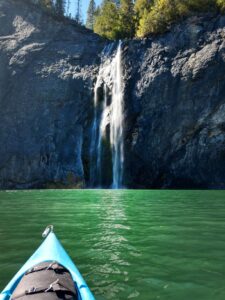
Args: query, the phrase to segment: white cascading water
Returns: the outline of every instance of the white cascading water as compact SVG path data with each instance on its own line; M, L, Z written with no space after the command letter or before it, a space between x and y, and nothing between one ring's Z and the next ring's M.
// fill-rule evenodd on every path
M106 126L110 124L110 142L112 158L112 188L117 189L122 187L123 172L124 154L123 129L123 83L121 57L122 53L120 41L115 56L112 60L105 60L101 66L99 72L94 91L94 119L92 127L92 134L90 154L91 154L90 180L91 186L101 186L102 178L102 144L103 138L106 138ZM99 106L98 91L99 87L103 87L103 100L101 106ZM111 88L112 100L110 104L107 104L107 87Z
M116 55L112 63L112 84L113 82L112 95L111 113L110 124L110 141L112 149L113 174L113 179L112 188L118 189L122 187L123 170L124 157L124 153L123 130L123 88L122 73L121 54L122 52L121 47L121 43L120 41L117 51Z

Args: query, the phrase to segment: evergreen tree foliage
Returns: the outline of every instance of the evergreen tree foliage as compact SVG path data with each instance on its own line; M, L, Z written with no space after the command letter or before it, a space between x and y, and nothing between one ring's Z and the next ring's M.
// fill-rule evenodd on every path
M135 25L134 12L134 8L133 1L131 0L121 0L119 11L119 28L118 28L120 33L119 36L121 38L131 38L134 36L135 32Z
M56 14L60 16L64 16L65 12L65 0L56 0L55 5L55 10Z
M146 36L150 34L159 33L163 33L169 28L171 24L182 18L201 12L208 12L206 11L215 12L219 6L222 11L224 5L216 3L220 1L224 3L225 0L155 0L150 6L150 8L144 10L143 14L139 15L139 24L137 32L137 36L142 37Z
M94 0L90 0L87 12L87 16L86 27L92 30L93 30L94 26L94 22L96 9L96 5Z
M94 31L98 34L109 39L117 39L121 36L118 35L120 34L119 29L120 20L119 15L119 10L116 4L112 1L108 0L104 0L100 9L99 14L96 18L95 20L94 27Z
M177 13L176 0L155 0L149 11L146 9L140 19L137 34L140 37L145 36L151 33L156 33L154 32L160 33L166 30L168 24L177 19Z
M82 20L81 5L81 0L76 0L76 6L75 10L76 8L75 13L75 19L78 24L82 24Z
M120 5L118 7L118 1L112 0L104 0L102 5L96 14L94 27L94 31L99 34L109 39L133 38L135 31L134 7L133 0L123 0L119 1Z
M172 24L189 16L205 12L216 12L225 13L225 0L103 0L102 5L96 9L95 0L90 0L87 15L87 19L86 26L105 38L113 39L131 38L135 36L140 37L144 37L153 34L163 33L169 29ZM65 7L67 2L67 16L69 13L68 2L69 0L26 0L39 5L44 9L47 9L53 13L61 16L65 15ZM73 0L76 4L75 20L79 23L82 24L81 9L81 0Z
M136 0L135 3L134 9L137 16L138 17L144 16L143 15L145 11L149 11L151 7L152 3L153 5L153 0Z
M97 16L98 17L100 14L101 10L100 6L97 6L95 10L94 16L95 20Z

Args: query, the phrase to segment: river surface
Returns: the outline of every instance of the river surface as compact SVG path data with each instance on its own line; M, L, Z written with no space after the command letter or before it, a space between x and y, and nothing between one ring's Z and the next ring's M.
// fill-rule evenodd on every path
M225 299L225 191L151 191L111 190L50 190L46 191L32 191L0 192L0 205L1 209L0 226L0 290L4 287L18 269L39 245L42 239L41 234L46 225L54 223L56 233L71 257L75 262L94 294L97 300L139 299L144 300L160 299L165 300L203 300Z

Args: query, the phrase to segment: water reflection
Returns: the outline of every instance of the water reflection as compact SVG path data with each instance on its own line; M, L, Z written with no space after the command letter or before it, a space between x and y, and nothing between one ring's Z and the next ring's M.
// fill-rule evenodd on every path
M139 294L134 287L130 287L127 283L129 282L129 273L131 269L131 263L129 257L138 251L129 243L128 233L131 229L128 223L128 220L126 214L126 208L124 200L124 191L120 190L115 191L105 190L99 196L99 223L97 227L98 235L97 240L93 246L93 253L99 252L102 257L101 262L98 266L95 275L97 275L99 287L96 290L96 294L103 293L107 299L116 299L120 293L124 293L125 290L130 290L129 296L134 297ZM104 279L102 282L103 275L104 273Z

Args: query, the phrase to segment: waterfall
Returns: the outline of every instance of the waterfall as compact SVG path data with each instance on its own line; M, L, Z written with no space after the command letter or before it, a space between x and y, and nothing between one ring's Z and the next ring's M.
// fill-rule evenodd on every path
M120 41L115 54L113 58L109 57L109 54L112 49L113 43L108 48L108 50L104 50L102 61L94 90L94 116L91 135L90 160L90 185L93 187L101 187L105 174L102 170L111 169L111 183L108 185L116 189L122 187L123 174L124 154L123 122L123 91L124 87L122 73L122 63L121 58L122 54L121 43ZM107 161L108 166L105 166L106 158L104 162L104 156L103 151L107 152L107 144L111 147L108 151L111 162ZM109 134L107 134L107 125L109 128ZM108 94L108 89L111 96L111 99Z
M112 80L113 84L112 93L112 97L110 127L110 141L112 149L113 174L113 179L112 188L121 188L122 186L123 169L124 155L123 130L123 88L122 75L121 52L121 43L120 41L117 51L116 55L112 63Z

